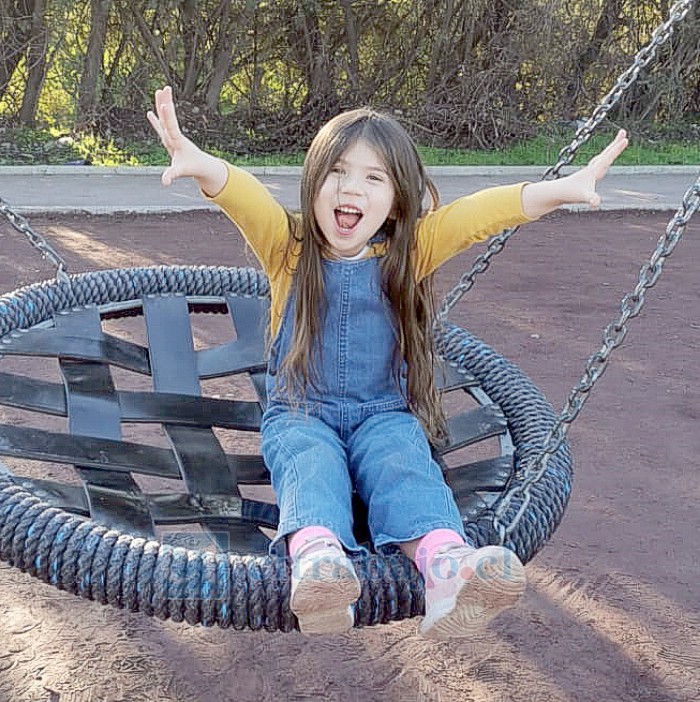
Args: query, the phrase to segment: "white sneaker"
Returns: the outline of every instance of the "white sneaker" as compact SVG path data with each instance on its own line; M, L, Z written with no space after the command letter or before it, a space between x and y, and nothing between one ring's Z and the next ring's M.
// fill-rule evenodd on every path
M295 555L292 565L290 608L297 618L300 630L307 634L322 634L343 633L354 626L354 604L361 594L361 586L351 561L338 543L323 537L319 537L304 544Z
M420 632L427 637L437 639L449 639L469 637L483 629L489 621L503 610L515 605L525 590L526 582L524 567L516 555L507 548L496 546L489 546L477 549L467 545L452 545L435 554L427 572L425 592L425 616L420 626Z

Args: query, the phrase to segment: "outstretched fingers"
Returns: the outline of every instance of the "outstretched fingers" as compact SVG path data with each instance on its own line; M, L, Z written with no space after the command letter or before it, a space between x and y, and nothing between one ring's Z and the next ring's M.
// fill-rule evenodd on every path
M171 86L166 86L162 89L156 90L155 95L155 113L152 109L147 112L147 119L158 135L163 145L171 158L171 165L162 173L162 183L168 187L179 174L173 162L183 136L177 119Z
M172 157L172 150L181 134L172 96L172 90L168 85L164 89L155 91L155 112L150 109L147 113L147 119L157 133L163 144Z
M589 162L583 172L587 186L582 201L586 203L593 208L599 207L601 203L601 198L597 190L597 186L600 180L604 178L612 165L615 161L625 149L629 142L626 131L621 129L610 143L597 155Z
M626 131L621 128L613 140L608 144L606 148L590 161L589 166L592 170L596 181L602 179L614 162L628 146L629 140Z
M156 108L158 111L158 115L167 136L171 139L175 139L181 136L181 132L176 114L171 86L167 86L156 93Z

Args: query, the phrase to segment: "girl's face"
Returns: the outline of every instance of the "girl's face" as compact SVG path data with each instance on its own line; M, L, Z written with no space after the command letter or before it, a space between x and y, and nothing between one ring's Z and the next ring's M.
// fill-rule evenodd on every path
M384 223L394 209L395 191L392 181L381 158L365 139L359 139L347 149L333 166L323 182L313 204L314 216L334 256L349 257L359 254Z

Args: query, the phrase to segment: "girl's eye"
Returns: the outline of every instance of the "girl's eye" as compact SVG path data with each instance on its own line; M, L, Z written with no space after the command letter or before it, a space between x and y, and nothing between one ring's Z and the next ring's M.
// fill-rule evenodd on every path
M330 172L337 175L342 175L343 173L343 169L339 166L332 166Z
M378 182L384 182L384 178L379 175L375 174L371 174L368 176L369 180L370 180Z

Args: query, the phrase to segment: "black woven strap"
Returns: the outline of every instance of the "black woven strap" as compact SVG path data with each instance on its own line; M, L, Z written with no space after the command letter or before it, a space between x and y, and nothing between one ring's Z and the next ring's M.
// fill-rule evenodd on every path
M201 397L200 379L248 372L261 376L264 365L266 298L241 298L228 293L224 296L235 327L236 339L195 352L187 299L181 294L147 295L128 312L143 311L148 341L146 347L104 332L101 313L95 305L76 307L54 314L54 324L35 326L4 339L3 352L9 356L57 356L64 383L60 385L6 373L0 400L24 409L41 410L69 417L69 434L5 425L0 426L1 454L74 465L83 483L83 493L42 479L33 484L37 493L80 515L86 515L107 526L150 538L193 539L192 529L172 530L177 525L198 524L205 528L219 549L265 554L270 540L258 526L276 526L277 511L274 506L243 498L238 483L247 479L256 484L270 481L260 455L227 455L212 428L217 427L258 432L261 418L260 401L225 400ZM122 422L158 423L169 440L171 450L122 440ZM112 366L152 377L153 392L116 391L112 378ZM188 494L144 493L135 478L137 474L181 479Z

